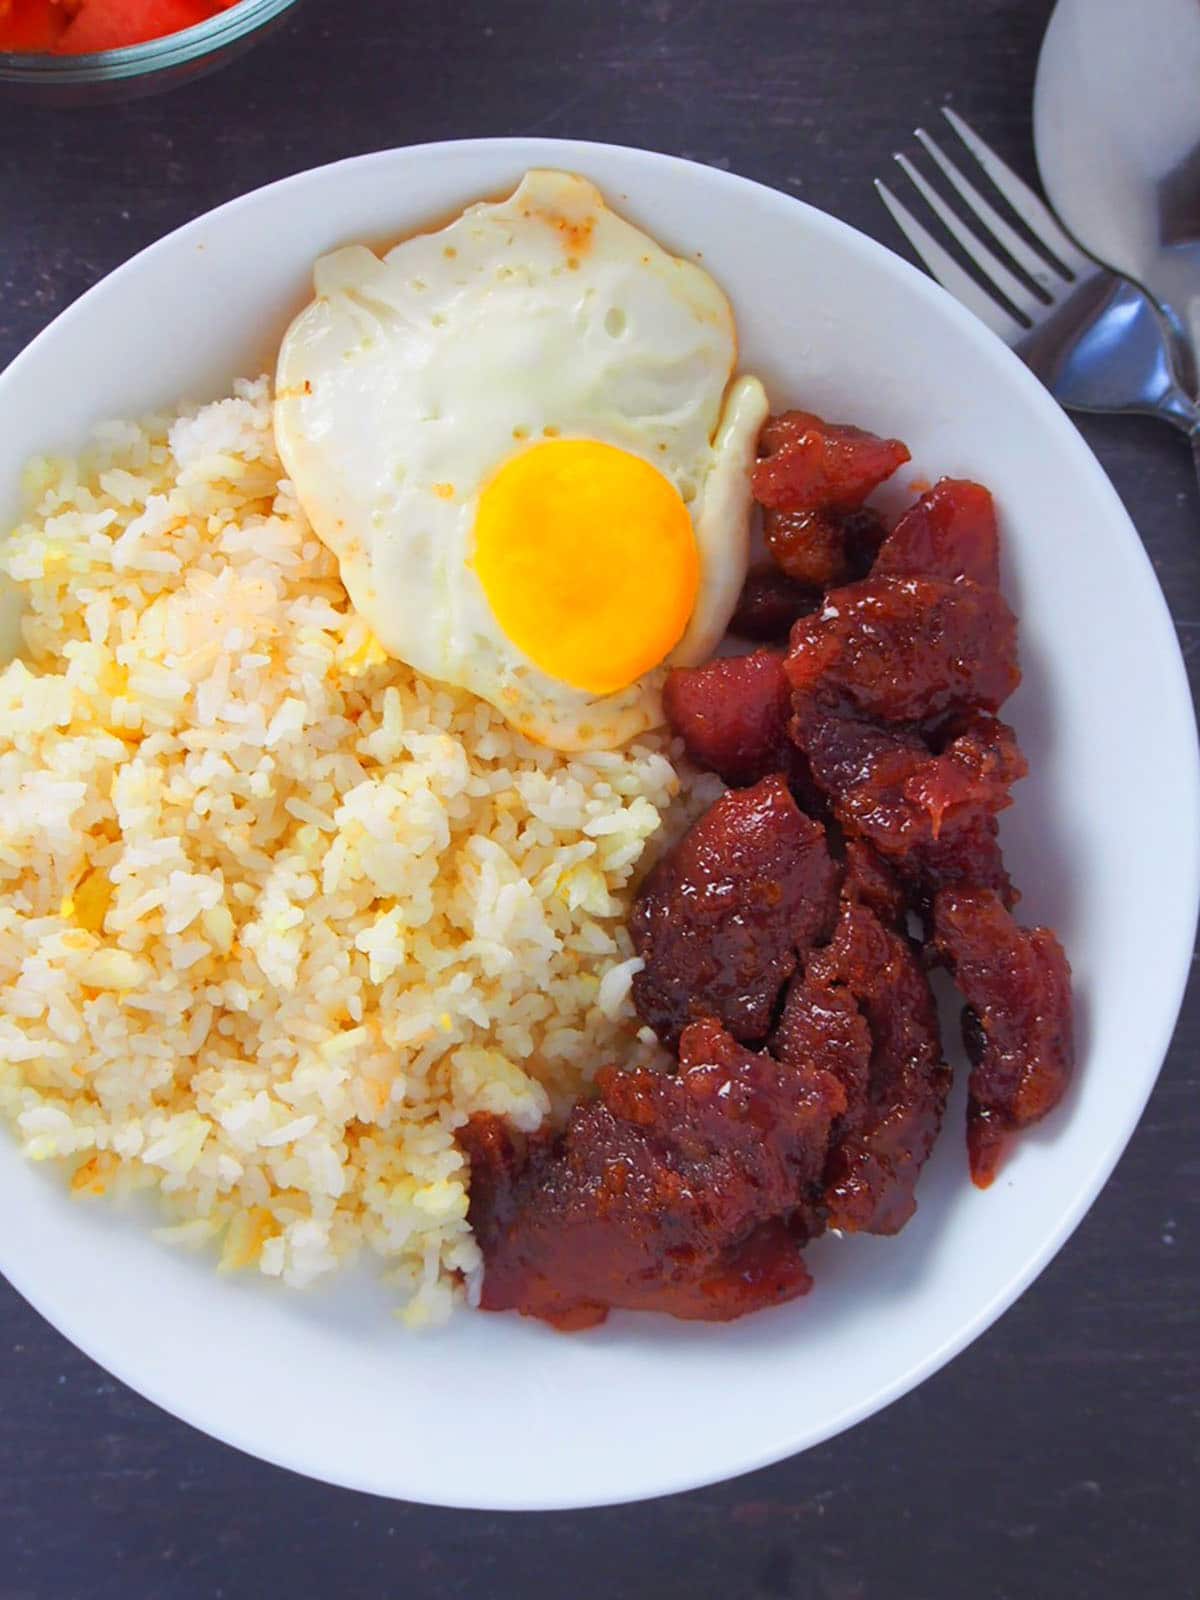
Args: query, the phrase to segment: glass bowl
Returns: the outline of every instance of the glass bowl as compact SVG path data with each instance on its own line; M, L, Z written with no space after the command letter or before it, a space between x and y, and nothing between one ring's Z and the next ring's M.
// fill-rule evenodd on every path
M0 92L43 103L82 104L142 97L207 73L246 50L279 23L300 0L244 0L201 24L133 46L76 56L0 52Z

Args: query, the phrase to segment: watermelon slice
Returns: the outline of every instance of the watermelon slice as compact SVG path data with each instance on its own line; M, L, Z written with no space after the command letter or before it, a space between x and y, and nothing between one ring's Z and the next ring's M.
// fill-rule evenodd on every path
M0 0L0 52L40 53L54 51L67 23L67 15L58 4L51 4L51 0Z
M177 32L206 20L225 7L210 0L86 0L58 43L57 50L62 53L82 54L134 45Z

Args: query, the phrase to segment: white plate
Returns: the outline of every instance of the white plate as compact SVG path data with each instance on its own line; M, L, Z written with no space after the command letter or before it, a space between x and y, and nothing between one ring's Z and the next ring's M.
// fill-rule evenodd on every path
M519 1318L464 1314L445 1332L411 1337L388 1314L388 1294L367 1277L307 1296L214 1275L208 1261L173 1253L110 1208L72 1203L51 1174L26 1164L0 1133L0 1264L15 1286L69 1338L133 1388L212 1435L304 1474L382 1494L456 1506L557 1509L671 1492L758 1467L827 1438L900 1396L977 1336L1029 1283L1078 1223L1128 1141L1167 1048L1187 972L1198 902L1197 751L1188 691L1171 622L1142 547L1113 490L1069 421L1015 358L932 283L876 244L799 202L724 173L639 151L544 140L505 140L390 151L307 173L243 198L182 229L125 265L59 318L0 378L0 511L14 510L19 463L32 452L80 445L91 423L187 395L206 399L269 362L277 335L307 292L312 258L344 240L387 240L512 185L529 165L569 166L596 180L617 206L679 252L695 252L733 295L747 368L764 374L775 397L907 439L915 473L972 475L994 488L1004 517L1006 590L1021 618L1025 682L1010 709L1033 769L1003 827L1010 863L1025 893L1021 916L1055 925L1075 967L1081 1067L1066 1106L1024 1139L987 1195L968 1185L959 1103L921 1185L919 1215L898 1239L824 1239L808 1252L817 1287L806 1300L723 1328L620 1315L592 1334L565 1336ZM1009 1407L996 1424L1020 1432L1020 1410Z

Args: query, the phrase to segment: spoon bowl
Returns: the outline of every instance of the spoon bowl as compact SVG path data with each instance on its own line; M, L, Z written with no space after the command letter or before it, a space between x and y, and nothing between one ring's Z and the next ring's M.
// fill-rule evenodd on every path
M1170 321L1177 372L1190 392L1196 393L1200 334L1200 4L1197 0L1143 0L1132 28L1128 0L1059 0L1043 41L1034 94L1035 145L1042 183L1057 213L1082 246L1117 272L1146 287Z

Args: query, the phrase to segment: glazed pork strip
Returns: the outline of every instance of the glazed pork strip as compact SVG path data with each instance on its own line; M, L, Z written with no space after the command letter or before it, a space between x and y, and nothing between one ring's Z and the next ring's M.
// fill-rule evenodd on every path
M759 1042L768 1034L781 990L796 968L798 956L828 935L836 915L838 870L830 855L822 825L800 811L783 777L776 773L749 788L727 791L688 831L651 871L636 901L630 924L635 950L645 963L633 982L634 1003L643 1019L671 1049L689 1022L714 1017L743 1043Z
M999 588L999 534L993 498L986 488L969 480L943 478L904 513L880 547L872 569L876 576L925 576L952 583L966 579L994 590Z
M953 583L919 577L872 577L860 583L829 591L821 610L799 620L793 628L784 667L795 694L817 694L829 707L888 724L932 725L948 717L979 710L996 711L1019 684L1015 618L998 591L966 581Z
M692 1320L723 1321L794 1298L812 1286L800 1248L820 1224L812 1210L819 1200L832 1123L847 1105L838 1077L807 1060L788 1065L742 1047L716 1021L689 1024L680 1038L678 1073L607 1069L599 1076L597 1098L574 1107L563 1135L521 1141L494 1115L476 1116L460 1136L472 1162L470 1221L486 1258L482 1305L489 1310L518 1309L566 1330L603 1322L610 1308L653 1310Z
M948 966L967 1002L963 1017L963 1039L971 1064L967 1137L972 1176L977 1186L988 1187L994 1179L1009 1136L1041 1119L1060 1102L1069 1082L1074 1062L1069 965L1059 942L1050 929L1018 927L999 895L983 890L942 889L933 902L933 949Z
M836 1073L846 1093L848 1107L835 1128L824 1178L824 1209L829 1227L891 1235L901 1229L916 1209L916 1183L940 1129L951 1077L943 1061L936 1008L926 975L906 935L885 925L866 904L846 899L831 942L810 955L802 975L793 981L770 1049L784 1063L819 1060Z

